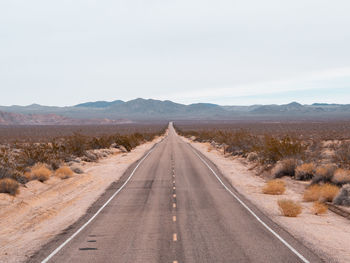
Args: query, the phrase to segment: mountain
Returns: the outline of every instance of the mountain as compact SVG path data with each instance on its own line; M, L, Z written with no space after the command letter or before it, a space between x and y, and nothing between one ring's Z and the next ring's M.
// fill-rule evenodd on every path
M57 119L56 123L68 123L73 121L70 119L79 119L78 123L84 121L101 122L101 119L115 120L126 119L136 121L161 120L250 120L318 120L350 119L350 104L335 104L315 103L311 105L304 105L296 102L280 105L223 106L209 103L198 103L187 105L174 102L167 100L163 101L159 100L138 98L133 100L127 101L116 100L111 102L105 101L87 102L73 106L59 107L34 104L26 106L20 106L16 105L7 107L0 106L0 111L19 114L23 114L27 116L25 122L36 123L35 119L39 119L38 122L51 123L49 120L45 121L40 121L41 117L33 117L35 120L28 121L28 114L37 115L44 115L51 114L53 119Z
M4 112L0 111L0 125L98 125L115 124L128 123L131 121L123 120L96 119L74 119L53 114L39 115L41 114L23 114Z
M103 101L89 102L76 105L73 107L77 107L94 108L106 108L115 105L123 104L125 102L121 100L116 100L111 102Z

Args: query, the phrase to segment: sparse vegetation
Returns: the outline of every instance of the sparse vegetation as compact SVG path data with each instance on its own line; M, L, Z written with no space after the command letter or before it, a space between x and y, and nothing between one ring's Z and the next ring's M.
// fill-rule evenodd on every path
M67 166L63 166L61 167L55 171L55 176L56 176L62 179L67 179L73 176L73 171Z
M200 142L209 142L211 147L220 149L227 153L245 158L251 162L255 162L251 169L255 169L261 175L271 178L280 178L287 176L296 180L311 181L303 196L304 201L311 202L332 202L338 193L339 198L335 202L339 204L350 204L350 190L348 190L350 183L350 121L313 123L309 122L289 123L257 122L253 123L235 122L213 122L199 122L195 125L190 122L176 122L177 132L184 136ZM262 191L267 193L273 187L267 184ZM339 187L343 187L340 192ZM273 186L274 182L270 181Z
M334 199L333 203L337 205L350 206L350 184L347 184L342 187L337 195Z
M303 181L307 180L311 180L314 176L315 172L315 165L312 163L304 163L304 164L297 166L295 170L295 179L299 180L303 180Z
M276 195L280 195L284 193L286 189L285 190L285 185L284 181L283 181L279 179L273 179L275 180L268 181L264 187L263 188L263 193L265 194Z
M346 184L350 184L350 171L345 169L340 168L335 171L332 179L332 183L337 184L335 185L341 186Z
M158 136L164 133L167 124L163 123L161 124L152 124L147 126L143 124L110 126L34 126L8 127L0 126L0 179L6 178L10 178L21 184L24 184L31 180L38 180L42 182L48 180L51 175L54 174L63 179L73 175L65 167L65 163L77 159L87 161L95 161L107 154L94 154L93 150L109 148L119 148L124 151L130 151L137 146Z
M19 186L18 182L10 178L3 178L5 179L0 179L0 193L7 193L14 196L18 193L19 189L18 191Z
M302 212L302 208L301 204L292 200L286 199L282 199L277 201L278 205L282 214L287 217L297 217Z
M29 177L28 179L33 180L37 180L41 182L44 182L48 180L52 174L52 171L48 169L46 165L41 163L36 163L31 169L30 173L28 173Z
M332 202L334 198L338 193L339 191L339 187L327 183L327 184L320 185L314 184L316 185L312 185L305 190L303 198L304 201L309 202L317 201L326 202L324 201Z
M280 178L284 176L294 177L295 173L295 169L297 165L297 161L294 159L285 159L280 161L274 166L274 167L271 172L274 178Z
M331 183L334 173L337 168L334 164L328 164L317 168L315 173L315 177L312 180L312 184L327 183Z
M318 215L327 213L328 209L328 206L325 204L318 201L317 201L313 203L312 212L313 214Z

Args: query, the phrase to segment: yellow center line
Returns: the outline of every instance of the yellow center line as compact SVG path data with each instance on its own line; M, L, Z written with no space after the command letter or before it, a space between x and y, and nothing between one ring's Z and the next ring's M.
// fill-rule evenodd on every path
M176 208L176 203L173 203L173 208Z
M175 232L173 235L173 241L176 242L177 240L177 234Z
M176 194L173 194L173 197L176 198Z
M176 216L173 216L173 222L176 222L177 219Z

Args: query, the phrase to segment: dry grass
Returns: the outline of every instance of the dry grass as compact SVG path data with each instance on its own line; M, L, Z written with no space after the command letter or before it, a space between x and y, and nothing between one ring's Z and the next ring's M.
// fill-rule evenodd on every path
M303 196L303 200L307 202L319 201L321 194L321 186L319 185L312 185L306 189Z
M302 207L299 203L292 200L286 199L281 199L283 200L278 200L277 202L280 210L283 215L289 217L297 217L302 211Z
M263 193L265 194L276 195L280 195L284 193L286 189L285 188L285 182L281 180L277 179L273 179L275 180L268 181L264 187L263 188Z
M328 206L323 203L317 201L315 202L314 203L312 209L312 213L316 215L324 214L327 213L328 209Z
M52 171L47 168L47 166L41 163L39 163L35 165L31 168L30 177L31 175L31 180L37 180L41 182L43 182L49 179L52 174Z
M310 180L313 178L315 171L315 165L312 163L305 163L301 165L296 167L295 174L295 179L300 180Z
M326 184L321 186L321 193L322 193L321 197L321 201L325 201L332 202L335 197L338 193L340 188L334 185L328 184Z
M348 170L342 169L340 168L336 170L332 179L332 182L335 184L340 186L345 184L349 184L350 182L350 171Z
M315 176L312 180L313 185L314 184L323 183L330 183L332 180L334 173L337 168L334 164L328 164L317 168L315 172Z
M271 172L274 178L280 178L284 176L286 176L293 177L295 174L295 170L297 163L298 162L294 159L286 159L279 161L272 170Z
M329 184L325 184L323 185L312 185L305 190L303 198L304 201L309 202L320 201L324 202L325 201L332 202L334 198L338 193L339 191L339 187Z
M63 166L61 167L55 171L55 176L56 176L62 179L67 179L73 176L73 171L67 166Z
M0 193L7 193L14 196L19 192L19 186L18 182L10 178L3 178L5 179L0 179Z

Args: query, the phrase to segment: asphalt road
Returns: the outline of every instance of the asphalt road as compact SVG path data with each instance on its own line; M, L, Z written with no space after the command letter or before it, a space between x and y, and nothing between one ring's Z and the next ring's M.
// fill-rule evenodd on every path
M50 262L133 262L171 262L280 262L321 262L320 258L274 223L235 191L223 177L213 164L181 139L170 125L169 135L160 143L142 160L131 167L118 183L111 186L82 219L40 250L29 262L40 262L46 260ZM114 193L113 199L101 210L101 208ZM87 223L86 222L100 210L99 214ZM243 201L243 205L236 197Z

